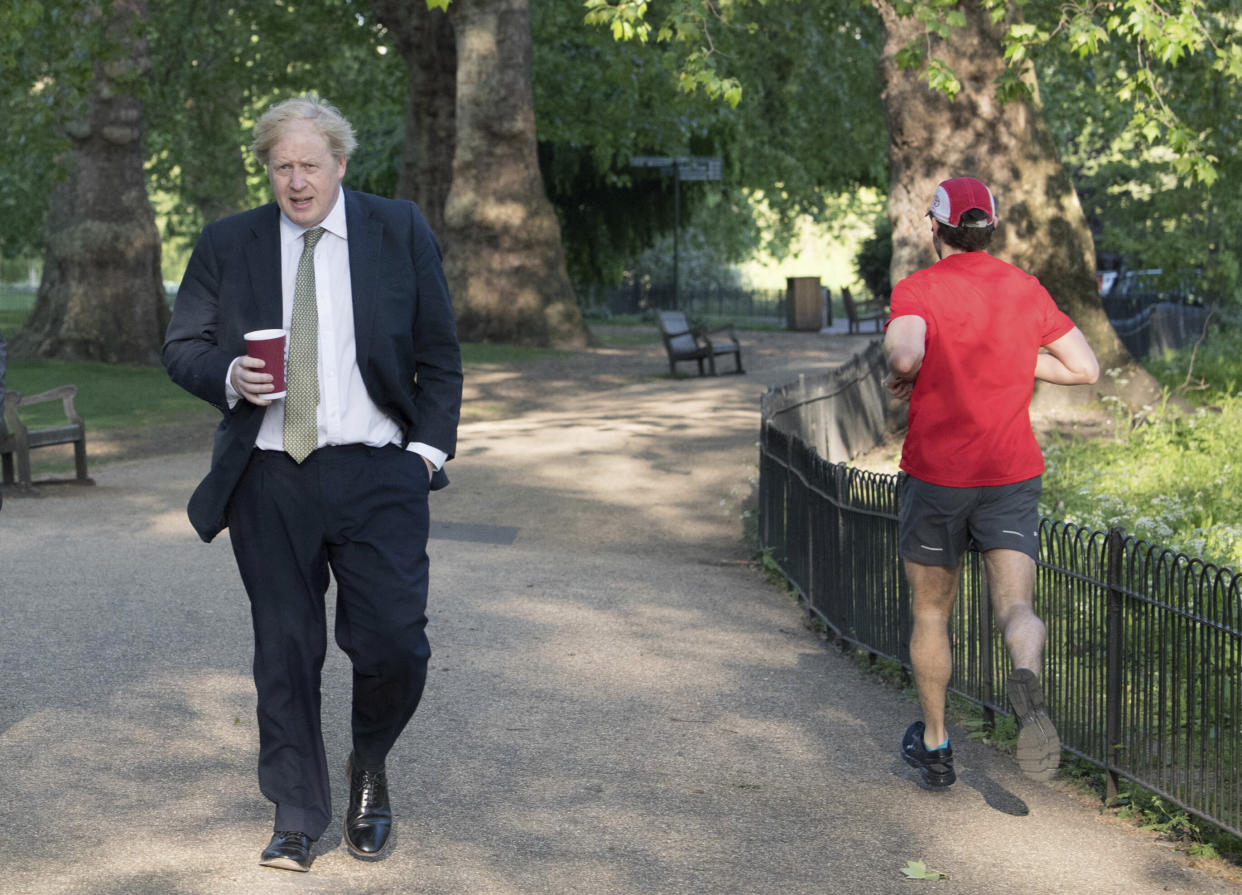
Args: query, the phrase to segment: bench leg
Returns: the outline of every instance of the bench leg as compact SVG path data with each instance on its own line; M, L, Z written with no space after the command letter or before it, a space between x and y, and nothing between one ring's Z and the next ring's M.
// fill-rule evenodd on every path
M9 452L0 456L0 480L6 485L14 485L14 467L13 454Z
M74 446L76 473L77 480L84 483L89 482L87 470L87 458L86 449L85 438L84 434L82 438L74 442Z
M18 444L15 449L17 466L17 485L27 487L33 486L32 479L29 449L25 444Z

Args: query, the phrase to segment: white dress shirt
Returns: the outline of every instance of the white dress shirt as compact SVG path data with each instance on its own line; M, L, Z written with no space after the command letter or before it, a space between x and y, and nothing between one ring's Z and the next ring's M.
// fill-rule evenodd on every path
M318 320L318 371L320 400L317 411L318 447L351 444L378 446L402 443L402 433L397 423L371 400L357 364L355 334L344 195L342 190L321 226L326 230L314 249L314 259ZM289 333L297 272L304 244L304 229L280 214L282 305L282 328ZM266 450L283 450L284 399L279 399L268 405L256 441L256 447ZM448 457L444 451L416 441L406 448L423 456L439 469ZM239 397L229 382L225 387L231 407Z

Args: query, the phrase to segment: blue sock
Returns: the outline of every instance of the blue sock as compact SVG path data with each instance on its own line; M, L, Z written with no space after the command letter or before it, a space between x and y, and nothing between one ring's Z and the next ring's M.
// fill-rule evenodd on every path
M928 750L929 752L949 748L949 740L947 737L944 742L938 746Z

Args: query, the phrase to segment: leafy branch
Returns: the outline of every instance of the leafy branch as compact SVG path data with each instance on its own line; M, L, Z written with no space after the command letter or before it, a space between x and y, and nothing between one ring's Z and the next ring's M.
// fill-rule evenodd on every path
M700 4L679 3L673 5L656 31L656 42L668 44L678 44L694 47L682 62L678 76L678 84L685 93L692 93L701 88L711 99L722 99L735 109L742 99L742 87L738 78L720 73L717 60L726 57L719 49L712 35L712 26L734 27L734 14L740 0L705 0ZM643 0L585 0L585 24L607 26L617 41L637 40L646 44L651 37L652 27L647 21L648 3Z
M1237 20L1208 22L1205 0L1175 0L1170 7L1153 0L1101 0L1087 3L1065 2L1055 8L1053 22L1023 21L1018 16L1026 5L1022 0L982 0L994 25L1010 20L1002 38L1002 53L1008 69L996 82L996 98L1005 103L1030 93L1022 73L1040 52L1060 42L1080 59L1110 51L1122 56L1128 49L1136 64L1117 66L1115 96L1135 108L1126 130L1151 146L1170 150L1173 168L1180 179L1210 186L1217 179L1219 158L1208 151L1208 132L1196 132L1186 125L1169 100L1176 92L1168 85L1166 73L1192 57L1207 61L1209 69L1221 78L1242 83L1242 48ZM955 99L961 85L950 66L935 56L935 42L953 40L953 32L967 23L954 0L894 0L893 8L899 16L918 19L924 33L898 52L897 63L902 69L925 68L923 75L929 87Z

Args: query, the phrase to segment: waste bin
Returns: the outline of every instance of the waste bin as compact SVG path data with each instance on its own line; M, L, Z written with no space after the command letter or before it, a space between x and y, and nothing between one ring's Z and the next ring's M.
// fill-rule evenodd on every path
M823 296L819 277L787 277L786 306L787 329L798 331L817 331L823 326Z

